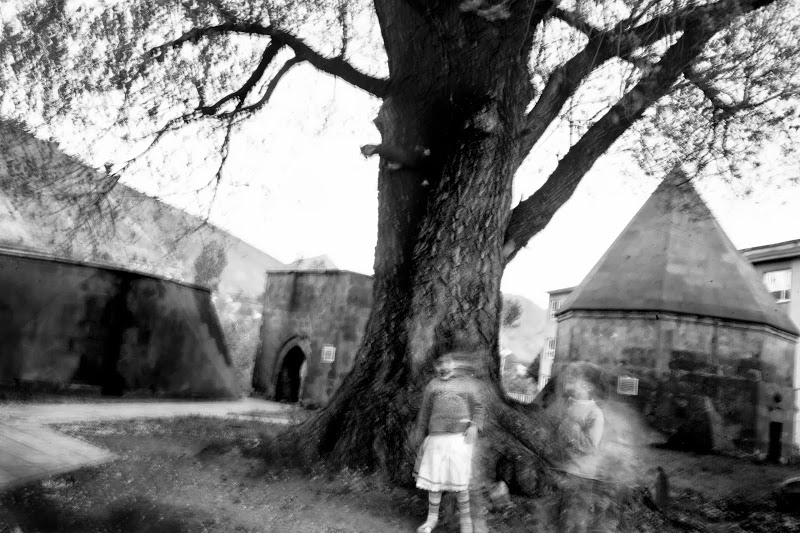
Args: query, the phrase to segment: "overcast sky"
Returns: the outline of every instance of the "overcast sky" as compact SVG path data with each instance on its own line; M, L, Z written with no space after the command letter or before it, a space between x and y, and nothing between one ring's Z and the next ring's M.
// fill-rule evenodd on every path
M372 274L377 227L377 158L363 159L359 146L380 141L373 123L379 103L341 81L313 73L309 67L299 67L285 79L266 111L246 124L234 137L228 166L213 207L211 221L284 262L327 253L340 268ZM657 178L646 178L626 157L612 156L600 160L584 180L571 200L559 211L545 230L535 237L506 270L502 288L507 292L522 295L545 307L548 290L577 285L657 186ZM780 177L767 184L763 176L754 176L755 192L747 198L741 194L747 184L728 185L710 181L695 184L735 245L740 248L800 238L800 187L787 185ZM155 162L148 171L124 179L129 184L197 214L211 191L191 192L207 182L215 167L210 163L193 172L204 141L190 136L184 142L171 144L169 160ZM544 152L522 167L515 183L515 201L535 191L560 154ZM102 142L90 162L97 166L110 159L111 143L103 149ZM68 148L76 132L66 132L59 135ZM169 165L178 180L170 178Z

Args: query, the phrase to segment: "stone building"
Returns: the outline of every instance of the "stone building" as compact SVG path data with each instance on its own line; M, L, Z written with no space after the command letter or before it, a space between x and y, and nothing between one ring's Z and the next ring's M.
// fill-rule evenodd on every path
M791 317L795 324L800 324L800 240L793 240L784 242L760 246L742 250L743 255L750 261L761 275L765 286L772 295L779 307ZM800 442L800 412L797 408L800 404L800 371L796 370L794 384L796 413L795 414L795 442ZM795 353L795 368L800 370L800 344Z
M795 350L800 330L762 284L761 275L735 248L687 178L680 173L673 173L664 180L577 288L554 295L560 299L569 292L558 309L553 374L570 361L594 362L616 377L616 396L634 402L656 428L673 435L692 423L701 411L715 421L715 445L730 445L746 451L767 453L774 459L790 455L794 436L794 388L796 376Z
M0 384L43 383L64 386L77 383L100 387L107 393L120 394L129 390L146 390L166 396L237 398L240 391L209 289L124 269L54 258L39 254L2 250L0 254Z
M319 270L299 271L267 272L261 333L261 345L256 358L253 380L253 388L270 399L320 406L326 404L352 367L372 306L372 278L367 275L338 270Z
M538 379L538 389L542 390L549 381L551 377L553 364L556 351L557 315L561 308L561 305L574 288L571 287L552 291L549 291L549 299L547 313L545 319L544 332L545 340L540 363Z

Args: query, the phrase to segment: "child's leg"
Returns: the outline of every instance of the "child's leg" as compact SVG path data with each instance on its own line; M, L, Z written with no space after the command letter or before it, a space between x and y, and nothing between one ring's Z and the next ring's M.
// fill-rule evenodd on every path
M458 503L461 533L473 533L471 514L470 516L470 506L469 491L465 490L457 493L457 499Z
M443 492L437 491L429 491L429 501L428 516L426 522L416 530L420 533L428 533L435 527L438 522L439 509Z

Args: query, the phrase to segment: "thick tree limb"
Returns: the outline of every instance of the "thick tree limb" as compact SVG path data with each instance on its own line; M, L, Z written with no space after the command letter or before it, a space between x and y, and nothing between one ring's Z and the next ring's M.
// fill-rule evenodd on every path
M319 70L337 77L381 99L387 92L389 80L373 77L358 70L341 57L330 58L322 55L314 50L301 39L283 30L270 26L265 26L253 23L240 23L230 22L219 25L192 29L179 37L154 48L147 52L146 56L158 59L168 50L180 47L187 43L195 43L204 38L208 38L218 34L235 33L254 35L259 35L271 38L273 44L287 46L293 50L297 58L310 64Z
M574 95L589 74L613 57L629 59L635 51L655 43L667 36L684 31L692 25L709 20L718 21L722 28L734 17L771 4L776 0L721 0L715 3L700 7L690 7L657 17L632 28L625 29L635 21L627 19L608 31L602 31L582 23L579 19L562 10L555 10L554 15L587 35L589 40L584 49L553 71L533 109L526 116L525 127L521 133L519 159L521 163L541 137L549 125L556 119L567 100Z
M724 21L705 19L691 24L678 41L670 47L653 70L628 92L596 123L586 133L569 151L541 188L513 209L506 234L506 241L509 261L527 243L529 239L545 227L555 213L571 196L584 176L593 165L628 128L654 103L669 92L677 79L686 68L702 51L707 42L725 25Z
M592 25L582 17L576 13L559 8L555 8L552 13L552 17L561 20L590 38L601 33L604 31Z

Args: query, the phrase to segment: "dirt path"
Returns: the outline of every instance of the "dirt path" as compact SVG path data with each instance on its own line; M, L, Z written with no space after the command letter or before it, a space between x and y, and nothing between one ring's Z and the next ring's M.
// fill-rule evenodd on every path
M88 466L98 465L115 459L114 455L105 449L42 426L33 424L21 424L11 425L0 422L0 491L7 490L11 487L50 477Z
M285 423L291 420L293 415L298 415L302 411L295 406L253 398L231 401L166 401L156 400L59 403L0 403L0 421L11 423L23 421L46 425L51 424L66 423L166 418L181 416L196 416L258 418L268 419L274 423Z
M159 419L183 416L197 416L268 421L272 423L287 424L301 415L296 407L257 399L249 398L237 401L108 401L64 403L21 403L9 402L0 404L0 491L22 484L45 479L91 465L95 465L113 460L115 456L105 449L68 436L45 426L56 424L90 423L126 420Z

